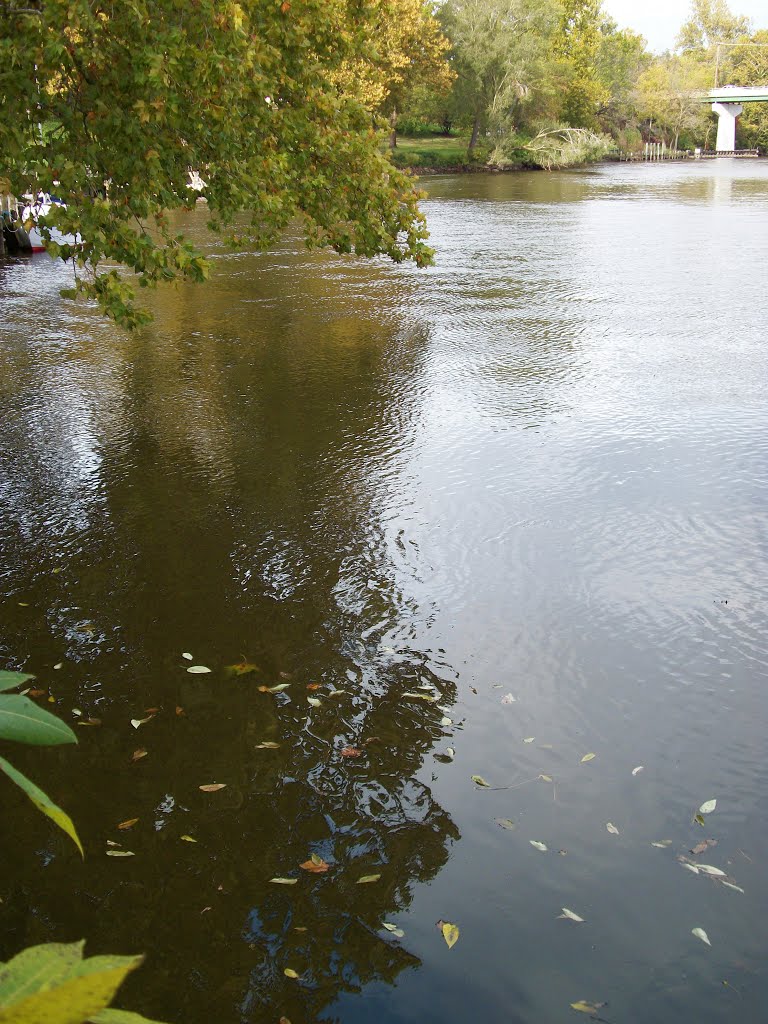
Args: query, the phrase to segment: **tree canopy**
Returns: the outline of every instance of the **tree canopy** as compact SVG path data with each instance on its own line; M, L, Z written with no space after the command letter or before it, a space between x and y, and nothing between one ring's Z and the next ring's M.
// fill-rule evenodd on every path
M213 230L225 230L230 242L268 247L291 220L299 218L309 245L328 245L339 251L425 263L431 255L413 181L389 163L368 107L339 81L343 68L371 62L370 41L387 5L381 0L24 0L0 2L0 184L14 195L52 191L66 199L66 208L54 206L40 226L82 236L81 248L49 242L50 253L74 260L79 272L75 291L96 298L104 311L129 327L148 319L133 301L133 281L143 286L180 277L199 281L207 275L206 261L172 226L167 212L196 202L188 183L190 168L202 174ZM106 260L133 271L134 278L118 269L102 269Z

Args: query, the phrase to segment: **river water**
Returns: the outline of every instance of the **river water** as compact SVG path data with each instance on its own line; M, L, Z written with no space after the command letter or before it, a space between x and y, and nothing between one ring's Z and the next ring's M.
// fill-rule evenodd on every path
M550 1024L582 1018L571 1002L607 1003L597 1013L612 1024L756 1022L765 1018L768 864L766 721L768 573L768 162L726 161L600 168L574 172L430 178L425 206L438 259L428 271L307 252L291 237L271 254L230 254L205 236L202 208L179 222L213 257L212 282L150 295L156 322L134 338L57 297L68 273L43 256L0 263L0 664L37 673L40 703L74 723L96 717L102 724L78 728L79 745L11 756L74 817L87 858L6 783L2 790L0 957L39 941L87 939L89 952L146 952L146 964L123 985L118 1004L178 1024L273 1022ZM460 938L450 950L435 922L457 924ZM686 870L680 857L718 867L724 876ZM314 853L330 866L319 874L298 868ZM701 804L717 799L702 828L692 820ZM689 852L706 838L718 841L703 855ZM566 907L585 921L558 919Z

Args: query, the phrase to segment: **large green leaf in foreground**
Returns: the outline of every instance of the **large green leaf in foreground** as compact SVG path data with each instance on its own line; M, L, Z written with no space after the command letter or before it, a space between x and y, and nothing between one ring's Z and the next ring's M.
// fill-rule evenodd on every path
M28 674L19 672L4 670L0 670L0 692L12 689L28 681L33 680L35 676Z
M77 738L72 729L64 722L46 710L39 707L25 696L14 694L0 694L0 738L35 745L59 745L77 742Z
M0 756L0 769L25 792L36 807L72 838L84 858L84 854L82 846L71 818L48 797L44 792L6 760ZM0 1024L5 1020L0 1014Z
M70 944L48 944L29 948L0 968L0 1024L84 1024L91 1021L101 1024L140 1024L145 1019L135 1014L126 1015L121 1011L106 1011L109 1003L127 974L142 964L143 957L98 956L82 960L83 942Z

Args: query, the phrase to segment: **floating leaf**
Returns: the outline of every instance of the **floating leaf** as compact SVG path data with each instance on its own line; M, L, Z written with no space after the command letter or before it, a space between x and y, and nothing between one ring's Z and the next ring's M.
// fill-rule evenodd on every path
M209 667L202 665L193 665L187 668L187 672L193 674L206 674L211 673L211 669Z
M265 692L273 694L281 693L291 686L291 683L283 682L285 683L279 683L271 687L267 687Z
M365 875L361 877L357 880L356 884L362 884L375 883L381 878L381 874L371 874L369 875Z
M514 830L516 827L515 823L510 819L506 818L496 818L495 820L497 824L501 827L506 830Z
M709 946L711 946L711 943L707 934L705 930L699 927L697 927L692 929L692 934L703 942Z
M471 779L478 787L485 788L490 788L490 784L480 775L472 775Z
M728 881L723 880L721 883L722 885L741 893L744 894L745 890L737 885Z
M705 802L700 806L699 811L700 814L704 815L712 813L716 809L717 803L717 799L712 799Z
M319 698L307 697L307 701L311 706L316 708L322 706L322 702Z
M193 660L193 656L190 652L185 652L181 654L182 658L186 660L191 661Z
M112 849L106 851L106 855L112 857L132 857L136 855L132 851L124 850L118 850Z
M175 714L178 716L184 716L185 714L184 708L180 706L176 706L175 710Z
M53 665L53 669L56 670L60 670L63 666L63 662L60 662Z
M254 749L272 749L270 750L278 749L280 745L279 743L271 741L265 741L261 743L256 745Z
M606 1003L592 1003L582 1000L570 1004L571 1008L579 1012L580 1012L592 1015L596 1014Z
M135 762L148 755L148 751L144 748L140 748L135 750L131 756L131 761Z
M362 750L352 747L347 746L341 750L341 757L346 758L356 758L362 755Z
M96 727L101 725L102 723L101 719L93 717L87 717L89 718L82 719L76 722L77 727Z
M667 848L672 845L672 840L663 840L661 841L652 842L651 846L658 848Z
M548 783L552 783L553 781L552 777L548 775L544 774L540 774L537 779Z
M545 843L539 841L529 840L530 844L536 849L542 852L547 852L548 848Z
M687 862L682 862L682 866L692 872L698 875L699 874L699 870L698 866Z
M562 908L562 914L558 915L558 919L566 919L571 920L578 923L584 923L584 919L567 908Z
M608 832L615 835L619 835L620 833L619 829L610 822L606 824L606 828Z
M429 702L436 702L437 698L431 694L412 692L406 692L401 695L405 698L409 698L420 699Z
M448 758L453 759L455 758L455 749L449 746L446 750L445 754Z
M347 691L342 689L334 689L328 692L328 697L334 697L348 693Z
M291 979L297 979L301 976L292 968L285 968L283 972L285 976Z
M81 854L84 858L83 849L74 825L70 817L49 798L44 792L6 760L0 756L0 769L17 785L21 788L38 810L48 817L73 840Z
M694 817L693 821L703 827L705 826L705 820L702 814L698 813Z
M227 784L222 784L216 783L214 784L207 784L199 786L200 790L207 793L216 792L226 787Z
M134 825L139 821L138 817L126 820L117 825L118 830L125 830L130 828Z
M581 759L581 763L586 763L594 759L596 755L593 751L584 755Z
M504 705L509 705L516 702L516 698L511 694L507 694L502 697L500 703Z
M229 673L240 676L252 673L258 671L258 666L252 663L245 661L226 666L226 669Z
M135 728L133 729L137 729L142 725L152 720L155 715L151 715L141 719L131 719L131 725Z
M272 884L288 885L295 885L298 880L297 878L274 877L269 880Z
M383 922L382 927L397 937L400 938L404 937L405 932L396 925L392 923L387 922Z
M459 939L460 931L458 926L450 922L440 921L440 928L444 939L449 949L453 947Z
M443 727L447 727L453 724L453 720L451 718L444 716L439 723Z
M723 877L727 874L719 868L710 865L702 864L697 865L699 872L716 877Z
M635 776L637 775L644 770L644 766L641 765L636 767L632 770L632 775Z
M527 737L529 738L524 738L523 742L526 744L530 744L534 742L535 741L535 737Z
M299 867L303 870L313 873L324 873L328 871L329 865L320 857L316 854L312 854L310 859L300 864Z
M696 845L690 852L694 855L698 855L705 852L710 847L717 845L717 840L711 839L706 839Z
M181 840L192 843L197 843L198 841L194 838L192 836L188 835L185 834L180 837Z

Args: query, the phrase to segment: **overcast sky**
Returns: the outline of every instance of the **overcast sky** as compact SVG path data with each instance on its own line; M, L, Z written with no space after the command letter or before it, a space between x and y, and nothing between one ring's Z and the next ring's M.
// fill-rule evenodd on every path
M622 27L631 28L645 36L653 52L660 52L674 47L675 38L690 9L690 0L603 0L603 7ZM728 6L734 13L751 17L755 29L768 27L768 0L730 0Z

